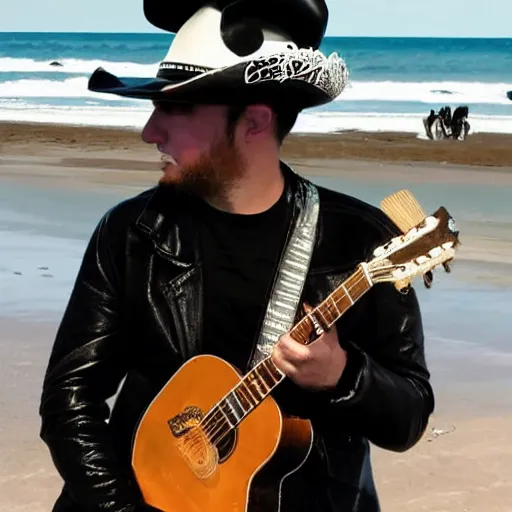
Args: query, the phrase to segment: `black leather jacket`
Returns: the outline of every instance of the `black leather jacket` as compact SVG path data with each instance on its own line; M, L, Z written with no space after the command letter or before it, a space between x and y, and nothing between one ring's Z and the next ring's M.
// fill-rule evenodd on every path
M40 411L42 418L41 435L65 484L53 511L58 512L130 512L146 510L130 467L131 442L138 419L153 397L185 360L201 352L201 255L196 244L191 203L178 193L157 187L114 206L100 221L88 245L72 294L56 337L44 383ZM337 390L328 393L303 391L288 381L278 386L276 398L287 412L312 419L316 440L308 461L283 487L282 512L375 512L380 510L370 463L369 442L389 450L404 451L416 444L424 431L435 404L424 357L422 324L415 291L402 295L390 284L377 284L337 322L339 338L348 352L348 364ZM373 249L398 232L382 211L354 198L319 187L321 205L317 241L303 297L313 306L323 299L352 271L358 262L370 258ZM295 216L304 203L304 180L285 168L289 181L286 194ZM111 413L106 402L123 384ZM355 392L349 400L337 400L349 391Z

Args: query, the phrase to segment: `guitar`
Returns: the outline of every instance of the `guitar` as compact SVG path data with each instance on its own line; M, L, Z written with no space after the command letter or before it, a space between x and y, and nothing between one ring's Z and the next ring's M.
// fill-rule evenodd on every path
M285 378L268 356L244 376L222 359L209 355L201 355L188 360L168 382L152 402L142 417L135 435L132 456L132 467L146 503L165 512L237 512L278 511L280 507L281 483L304 463L312 447L313 433L310 421L283 415L270 393ZM442 264L447 272L459 244L459 233L452 218L443 206L428 217L408 191L400 191L381 202L381 207L403 232L376 249L370 261L360 263L349 277L315 308L310 310L291 330L290 334L297 342L308 344L330 327L354 304L377 283L393 283L398 290L405 292L415 276L422 275L426 286L432 286L432 270Z

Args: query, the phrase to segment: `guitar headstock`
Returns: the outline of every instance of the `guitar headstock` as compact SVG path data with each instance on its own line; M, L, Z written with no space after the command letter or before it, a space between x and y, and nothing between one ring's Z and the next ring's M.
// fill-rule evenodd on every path
M367 263L367 271L373 283L384 282L393 282L397 289L401 290L409 286L413 278L422 275L425 285L430 288L433 276L432 270L441 265L449 273L449 263L454 257L457 249L460 244L458 231L454 220L444 207L440 207L437 211L403 234L392 239L384 245L379 247L374 251L372 260Z

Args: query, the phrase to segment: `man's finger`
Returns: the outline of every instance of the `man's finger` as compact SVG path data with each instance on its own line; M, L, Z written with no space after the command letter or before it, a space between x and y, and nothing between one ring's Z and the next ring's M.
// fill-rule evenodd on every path
M297 369L295 365L284 358L283 357L281 352L275 349L271 358L275 366L288 377L291 377L297 374Z
M290 337L283 337L275 348L280 350L283 356L287 361L298 364L303 363L311 359L311 351L310 347L301 344L297 342Z

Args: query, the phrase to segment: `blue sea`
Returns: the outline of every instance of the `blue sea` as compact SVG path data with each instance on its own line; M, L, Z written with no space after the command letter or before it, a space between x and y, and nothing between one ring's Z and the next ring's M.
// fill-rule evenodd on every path
M321 48L326 53L336 52L347 61L351 82L339 98L327 105L304 111L293 131L324 132L348 129L405 131L423 134L421 118L443 106L468 105L472 132L499 132L512 133L512 102L507 97L507 91L512 90L512 39L377 38L326 37ZM88 77L99 66L121 76L155 76L159 62L164 58L173 36L164 34L50 33L0 33L0 120L10 120L132 127L142 127L152 107L148 101L126 99L89 92L87 88ZM58 61L62 66L50 66L51 61Z

